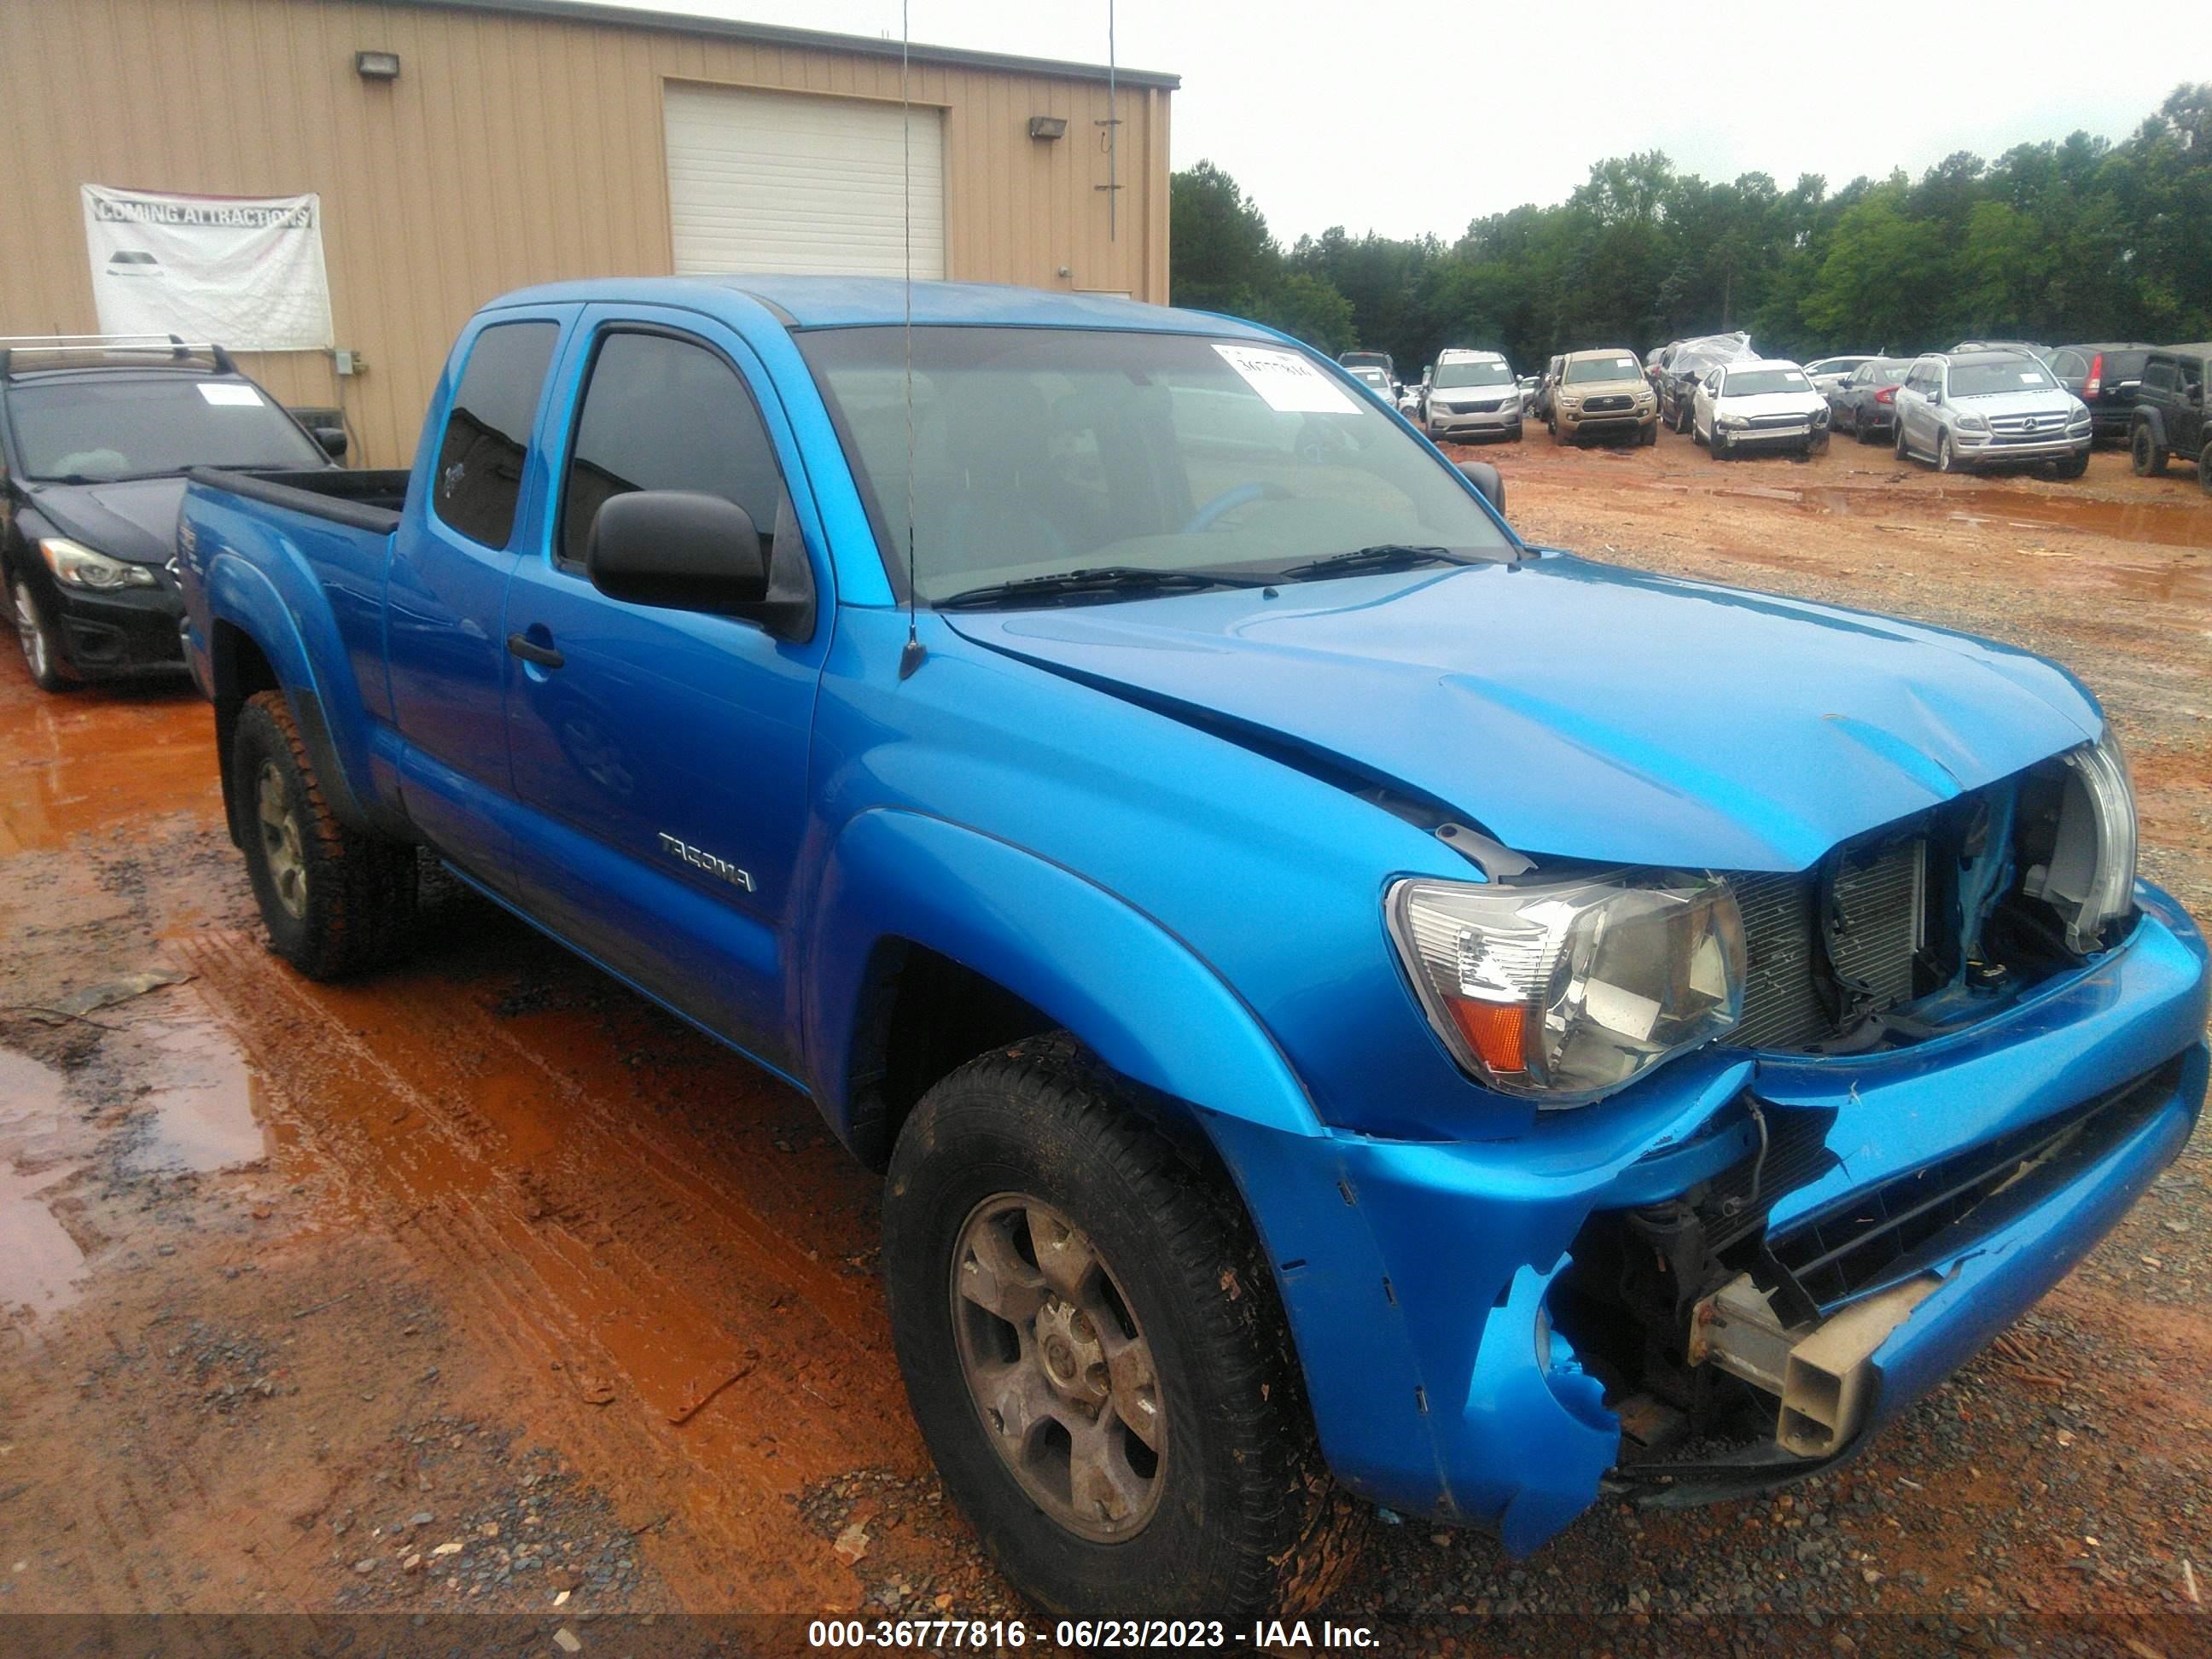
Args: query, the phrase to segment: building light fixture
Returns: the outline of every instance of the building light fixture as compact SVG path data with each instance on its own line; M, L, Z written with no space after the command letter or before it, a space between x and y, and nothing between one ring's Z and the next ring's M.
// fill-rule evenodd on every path
M364 50L356 52L354 61L356 74L365 80L392 81L398 79L401 70L401 61L398 53L384 51Z
M1067 125L1066 118L1047 115L1032 115L1028 120L1028 132L1030 138L1048 141L1058 140L1065 135Z

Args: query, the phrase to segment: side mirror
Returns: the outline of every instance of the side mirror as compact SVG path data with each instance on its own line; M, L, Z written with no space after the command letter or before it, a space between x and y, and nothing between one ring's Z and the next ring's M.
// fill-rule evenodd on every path
M1477 461L1465 461L1457 464L1457 469L1502 517L1505 512L1504 489L1502 477L1496 467L1489 464Z
M761 535L746 510L716 495L681 491L631 491L611 497L600 506L586 541L586 568L594 587L613 598L642 605L734 615L766 599L769 584L768 560Z
M334 460L343 459L349 452L349 438L343 428L324 426L311 428L311 434L325 453Z

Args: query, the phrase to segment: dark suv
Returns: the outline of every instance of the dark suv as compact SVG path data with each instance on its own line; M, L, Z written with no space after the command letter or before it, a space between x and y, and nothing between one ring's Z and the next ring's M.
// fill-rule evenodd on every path
M2212 362L2212 342L2160 348L2148 353L2131 416L2130 442L2134 469L2139 476L2163 474L2171 457L2195 465L2201 484L2212 493L2212 450L2204 442L2204 390L2207 364Z
M2091 410L2096 441L2129 441L2132 411L2146 359L2154 347L2146 343L2109 342L2069 344L2053 349L2048 364L2054 377Z
M183 599L169 567L186 471L202 465L287 473L328 469L343 444L339 434L320 443L235 366L221 347L188 347L179 340L83 338L0 341L0 572L27 665L36 684L51 692L70 682L183 672L185 665L179 635Z

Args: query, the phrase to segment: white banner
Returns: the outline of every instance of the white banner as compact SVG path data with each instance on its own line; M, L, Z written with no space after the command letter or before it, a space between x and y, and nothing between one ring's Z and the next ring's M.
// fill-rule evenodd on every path
M85 185L82 188L88 246L100 331L110 334L176 334L189 342L218 343L237 351L327 350L334 343L318 195L258 198L161 194Z

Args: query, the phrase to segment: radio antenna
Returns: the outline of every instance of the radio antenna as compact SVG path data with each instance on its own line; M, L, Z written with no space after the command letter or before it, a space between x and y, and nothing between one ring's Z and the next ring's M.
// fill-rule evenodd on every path
M899 678L902 682L917 670L927 655L918 637L915 522L915 450L913 378L913 311L911 110L908 89L909 0L901 0L902 28L900 71L902 151L903 314L902 340L904 350L903 392L906 441L905 519L908 633L899 659Z

